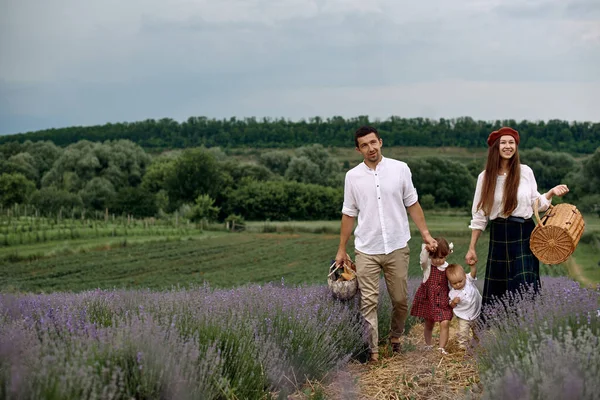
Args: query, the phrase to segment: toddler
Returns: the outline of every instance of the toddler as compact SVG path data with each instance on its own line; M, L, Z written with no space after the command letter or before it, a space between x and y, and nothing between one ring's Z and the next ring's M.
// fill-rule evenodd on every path
M471 266L470 273L466 274L462 266L458 264L451 264L446 269L446 275L452 289L449 292L449 304L458 319L458 340L460 348L465 349L469 338L470 331L473 331L473 336L476 337L474 330L474 322L480 315L482 304L482 297L474 283L476 279L477 270L475 265Z

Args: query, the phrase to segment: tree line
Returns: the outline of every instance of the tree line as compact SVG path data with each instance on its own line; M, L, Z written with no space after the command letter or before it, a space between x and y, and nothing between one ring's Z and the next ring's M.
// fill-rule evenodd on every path
M12 135L0 136L0 144L30 141L50 141L59 146L64 147L82 140L97 142L122 139L129 140L145 148L155 150L204 146L209 147L297 148L311 142L329 147L349 146L352 142L352 132L359 126L365 124L374 125L386 139L386 146L420 146L435 147L446 146L472 148L486 147L486 139L490 132L504 126L510 126L520 131L522 140L520 145L522 149L538 148L548 151L558 150L572 153L591 154L600 144L600 122L571 122L560 120L538 121L517 121L513 120L477 121L469 117L450 119L404 118L393 116L385 120L370 120L367 115L348 119L336 116L331 118L314 117L307 120L292 121L284 119L231 118L218 120L205 117L191 117L181 123L169 118L156 120L152 119L136 122L110 123L103 125L49 129Z
M339 218L343 199L343 182L348 162L339 162L322 144L310 144L291 150L278 149L259 152L251 159L241 161L228 153L228 149L200 147L164 152L158 155L151 155L139 145L128 140L97 142L82 140L62 148L49 141L0 144L0 206L6 208L19 204L30 204L41 214L54 215L61 212L71 215L75 212L98 211L133 215L137 217L158 216L175 213L193 220L318 220ZM576 158L567 153L534 149L520 151L522 162L531 166L536 175L541 193L561 182L568 184L571 190L568 201L573 202L584 211L600 211L600 147L592 155ZM477 176L483 168L483 161L457 161L440 156L408 160L423 208L457 208L466 210L470 209Z

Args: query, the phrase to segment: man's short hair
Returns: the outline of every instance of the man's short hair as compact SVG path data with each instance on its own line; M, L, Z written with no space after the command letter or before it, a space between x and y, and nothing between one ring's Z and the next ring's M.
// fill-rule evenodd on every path
M355 145L358 149L358 138L363 137L372 133L375 133L378 139L382 139L381 138L376 128L366 125L362 126L356 130L354 137L355 137Z

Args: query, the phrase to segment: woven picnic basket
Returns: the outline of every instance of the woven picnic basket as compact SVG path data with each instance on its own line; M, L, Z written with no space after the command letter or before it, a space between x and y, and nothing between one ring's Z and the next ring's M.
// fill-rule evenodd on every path
M334 260L330 267L327 280L329 289L333 297L340 300L348 300L354 297L358 290L358 282L356 276L356 267L348 255L342 266L338 265Z
M585 223L581 214L577 208L573 205L565 203L550 207L540 220L538 210L538 199L533 206L537 224L530 237L530 247L534 255L541 261L546 264L553 265L562 263L574 252L579 241L584 231Z

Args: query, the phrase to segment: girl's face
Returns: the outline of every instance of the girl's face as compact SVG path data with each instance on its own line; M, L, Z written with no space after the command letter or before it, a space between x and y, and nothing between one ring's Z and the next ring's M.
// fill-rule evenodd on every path
M510 135L505 135L500 137L499 144L499 151L501 159L510 159L515 154L517 146L514 138Z
M446 256L442 257L430 256L432 265L436 267L438 267L442 265L446 262Z

